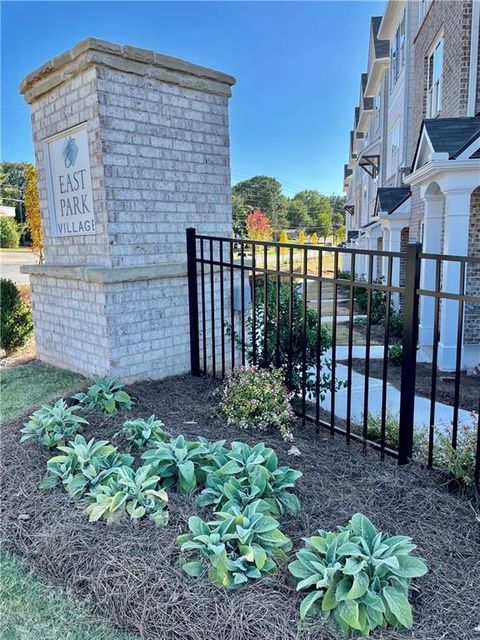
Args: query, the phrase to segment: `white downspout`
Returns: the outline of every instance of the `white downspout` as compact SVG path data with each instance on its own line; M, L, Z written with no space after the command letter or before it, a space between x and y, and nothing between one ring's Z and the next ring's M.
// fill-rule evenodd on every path
M480 0L472 0L472 18L471 35L470 58L469 83L468 94L467 117L471 117L475 115L477 84L478 51L479 41L480 11Z
M409 120L410 110L409 106L410 94L410 85L412 68L410 40L412 33L412 15L413 3L407 2L405 8L405 72L403 122L403 156L401 166L408 167L408 158L407 154L408 148L408 142L410 134L410 124ZM400 173L399 187L403 184L404 173Z

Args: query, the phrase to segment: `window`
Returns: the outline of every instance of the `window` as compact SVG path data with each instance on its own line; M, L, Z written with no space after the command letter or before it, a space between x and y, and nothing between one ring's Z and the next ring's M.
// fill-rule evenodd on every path
M438 41L432 52L428 57L427 62L427 102L426 117L433 118L437 116L441 109L442 80L443 62L443 38Z
M393 128L391 134L391 146L390 150L391 166L390 165L392 175L395 172L399 165L400 155L400 122L397 122Z
M380 125L380 119L381 97L381 90L380 88L378 92L375 96L374 101L374 130L377 131Z
M390 88L392 88L396 82L405 63L405 12L404 12L401 23L398 27L394 37L391 42L390 51Z

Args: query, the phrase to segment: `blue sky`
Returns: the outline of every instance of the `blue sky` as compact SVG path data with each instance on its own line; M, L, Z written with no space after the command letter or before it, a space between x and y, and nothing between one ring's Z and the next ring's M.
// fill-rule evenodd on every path
M325 193L341 192L343 166L348 152L348 137L359 92L359 75L366 67L370 16L382 14L384 1L296 2L1 2L2 160L33 160L29 107L18 93L18 86L23 76L88 35L151 49L224 71L237 77L230 105L232 168L233 183L259 173L280 178L287 196L305 188L316 188Z

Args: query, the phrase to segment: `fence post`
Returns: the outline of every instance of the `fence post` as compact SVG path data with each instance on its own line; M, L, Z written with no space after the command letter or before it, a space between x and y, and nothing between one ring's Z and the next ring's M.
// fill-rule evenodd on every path
M199 333L198 298L197 271L196 242L196 228L186 228L187 259L188 286L189 308L190 342L191 374L196 376L200 375Z
M401 379L399 429L399 453L398 464L407 464L412 456L413 445L416 367L419 315L419 296L417 292L420 284L420 274L421 262L419 255L421 248L421 244L410 244L407 246L406 265L405 294L403 318L402 364Z

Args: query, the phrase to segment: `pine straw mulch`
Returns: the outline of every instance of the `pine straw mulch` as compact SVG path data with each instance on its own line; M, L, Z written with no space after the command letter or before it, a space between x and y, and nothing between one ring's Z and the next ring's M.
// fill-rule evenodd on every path
M229 593L184 575L179 567L176 535L187 530L187 521L191 514L209 515L195 506L193 500L170 494L170 525L159 530L149 520L135 526L129 521L109 526L103 523L89 524L83 511L62 490L42 491L37 488L45 472L46 454L35 445L18 443L21 418L4 426L2 437L2 515L0 537L51 581L70 587L75 593L92 599L99 614L119 627L136 631L145 639L180 640L333 640L334 635L328 628L299 629L297 623L299 600L284 566L275 575ZM313 534L319 528L332 529L347 522L354 512L363 511L382 531L412 536L429 567L429 573L419 581L420 592L414 596L414 630L399 632L389 629L372 637L385 639L412 638L419 640L478 640L480 584L479 501L450 493L435 475L415 466L399 468L390 460L383 461L371 450L365 458L357 444L347 445L341 436L333 438L322 432L316 439L313 427L299 425L295 439L302 457L286 456L288 448L274 432L260 439L276 449L282 462L302 470L305 476L296 484L302 507L299 517L282 520L282 530L292 538L296 551L303 537ZM139 383L128 388L137 400L134 415L147 417L153 413L162 418L170 431L192 437L202 435L212 439L240 439L251 443L258 439L223 426L216 410L215 383L186 376L159 382ZM126 418L123 414L108 419L92 414L86 436L111 438Z

